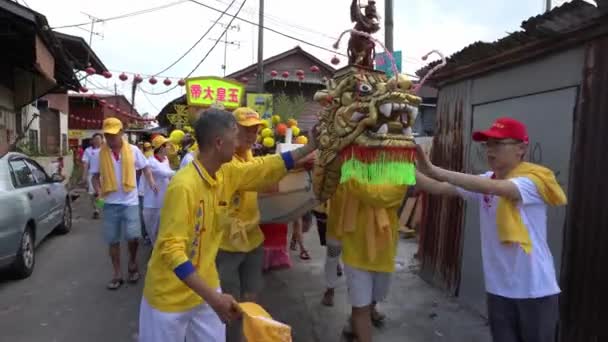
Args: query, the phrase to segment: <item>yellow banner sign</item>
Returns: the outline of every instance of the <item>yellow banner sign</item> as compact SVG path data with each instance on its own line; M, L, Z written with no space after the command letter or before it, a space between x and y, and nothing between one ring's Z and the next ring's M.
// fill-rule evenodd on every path
M86 137L86 132L83 130L68 130L68 135L69 139L81 139Z
M245 91L244 87L241 83L217 77L201 77L197 78L191 78L186 80L186 95L188 105L192 106L209 107L213 105L220 105L227 109L234 109L240 107Z
M254 109L258 113L259 113L262 118L267 119L272 117L273 113L273 95L265 93L247 93L247 107Z

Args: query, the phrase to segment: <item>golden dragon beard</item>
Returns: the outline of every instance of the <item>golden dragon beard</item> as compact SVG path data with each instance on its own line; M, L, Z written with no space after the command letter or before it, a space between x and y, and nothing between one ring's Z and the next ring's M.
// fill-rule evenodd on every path
M327 89L316 93L315 98L324 108L319 114L319 124L316 129L319 142L318 152L313 175L313 186L315 194L321 202L330 198L336 190L339 184L352 180L362 183L373 184L412 185L415 181L415 171L413 165L415 154L415 146L412 129L421 99L412 93L412 82L402 75L387 80L385 73L353 66L349 66L337 72L334 79L329 80Z

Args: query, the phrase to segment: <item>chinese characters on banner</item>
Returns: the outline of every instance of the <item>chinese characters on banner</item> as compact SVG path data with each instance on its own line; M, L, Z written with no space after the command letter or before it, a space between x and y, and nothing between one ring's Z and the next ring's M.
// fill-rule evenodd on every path
M244 94L244 86L237 82L216 77L202 77L200 78L192 78L186 80L187 100L188 105L193 106L199 106L208 107L219 104L227 109L234 109L242 106L242 98Z

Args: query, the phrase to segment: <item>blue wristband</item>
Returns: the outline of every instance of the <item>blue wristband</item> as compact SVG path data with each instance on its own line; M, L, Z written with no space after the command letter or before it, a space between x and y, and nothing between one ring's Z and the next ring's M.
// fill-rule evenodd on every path
M281 156L283 159L286 169L289 170L293 169L295 166L295 162L291 153L292 152L285 152L281 154Z
M194 266L190 260L187 261L181 264L174 269L174 272L179 279L182 280L189 276L191 274L195 272L196 270Z

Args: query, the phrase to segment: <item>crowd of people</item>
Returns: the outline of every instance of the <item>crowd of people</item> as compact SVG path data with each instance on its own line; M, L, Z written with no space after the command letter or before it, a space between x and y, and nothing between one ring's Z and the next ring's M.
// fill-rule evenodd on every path
M103 122L103 135L94 135L92 145L84 152L85 174L94 203L95 217L101 216L105 241L108 245L114 272L107 289L118 290L124 282L120 259L120 242L126 239L129 253L126 281L137 282L140 276L136 258L139 242L144 234L153 246L146 274L139 320L139 338L141 342L194 341L243 341L240 301L255 302L263 286L263 269L284 264L288 239L286 225L261 225L257 194L275 184L291 170L308 165L317 148L314 135L306 145L290 152L254 157L252 151L262 121L258 113L248 108L240 108L232 112L215 109L207 109L194 124L194 136L184 143L178 170L171 168L168 156L171 142L159 134L140 149L123 139L123 128L119 119L109 118ZM547 242L546 210L549 205L563 205L566 199L552 172L544 167L524 162L528 140L525 125L515 120L503 117L486 131L476 132L472 137L486 148L490 171L481 175L469 175L442 169L432 164L420 148L417 152L416 189L435 195L456 196L476 202L480 207L481 241L490 326L494 341L553 342L558 316L557 302L559 293L552 257ZM310 258L301 238L315 219L321 245L326 246L323 305L334 306L334 291L341 276L345 275L352 312L344 333L356 341L371 342L373 326L381 326L386 318L376 307L387 298L395 265L398 205L387 213L394 244L378 252L373 261L365 257L368 253L366 222L359 213L353 213L354 220L339 219L336 209L346 198L340 185L334 196L294 223L290 246L304 261ZM354 227L340 227L351 221Z

